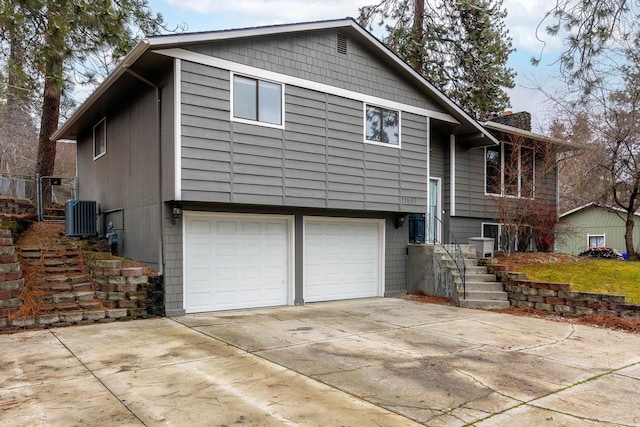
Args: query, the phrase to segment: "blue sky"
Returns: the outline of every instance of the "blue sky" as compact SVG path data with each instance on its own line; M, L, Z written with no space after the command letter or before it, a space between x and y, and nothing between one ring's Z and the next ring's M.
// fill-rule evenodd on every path
M218 30L225 29L341 18L358 16L358 7L373 4L378 0L182 0L149 0L149 4L153 11L161 13L170 27L185 24L188 32ZM549 6L548 0L504 0L504 6L508 12L506 22L516 50L510 57L509 65L517 72L516 87L508 91L511 98L513 112L528 111L532 113L532 123L535 131L544 132L551 115L545 96L534 88L539 85L549 87L554 84L553 77L557 72L557 66L552 64L561 47L561 41L547 36L541 31L537 32L546 42L542 64L534 68L530 63L530 57L539 55L543 45L536 37L536 29Z

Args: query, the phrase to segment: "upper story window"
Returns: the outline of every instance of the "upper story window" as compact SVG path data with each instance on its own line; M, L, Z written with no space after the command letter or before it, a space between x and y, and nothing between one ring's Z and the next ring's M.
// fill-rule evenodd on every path
M246 77L238 75L233 75L233 118L239 121L247 121L280 127L283 125L282 115L283 107L283 89L281 84Z
M106 118L102 118L93 128L93 146L94 160L106 154Z
M534 198L534 170L535 162L533 149L529 147L525 147L507 143L503 143L498 147L489 147L485 148L485 193L490 194L504 196L530 198Z
M400 147L400 111L369 105L365 105L365 141L368 142L390 145Z

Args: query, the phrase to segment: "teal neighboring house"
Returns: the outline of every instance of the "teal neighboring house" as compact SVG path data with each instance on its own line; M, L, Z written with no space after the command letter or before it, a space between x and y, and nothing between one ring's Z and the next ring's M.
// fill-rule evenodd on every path
M563 230L556 243L556 252L578 255L582 251L590 247L608 246L622 253L626 251L624 237L626 212L619 208L611 207L592 202L560 215L559 220ZM634 244L640 244L640 221L636 221L633 238ZM640 218L640 214L635 216Z

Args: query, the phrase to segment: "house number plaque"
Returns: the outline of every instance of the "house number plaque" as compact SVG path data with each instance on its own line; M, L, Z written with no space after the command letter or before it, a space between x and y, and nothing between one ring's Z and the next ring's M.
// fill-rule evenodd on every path
M417 203L417 201L415 197L408 197L400 196L400 204L405 205L416 205Z

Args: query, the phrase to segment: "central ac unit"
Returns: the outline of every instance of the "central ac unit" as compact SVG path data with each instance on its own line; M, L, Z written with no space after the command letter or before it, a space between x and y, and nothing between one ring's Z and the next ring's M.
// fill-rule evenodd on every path
M66 235L72 237L94 236L97 235L97 201L69 200L65 202L65 217Z

